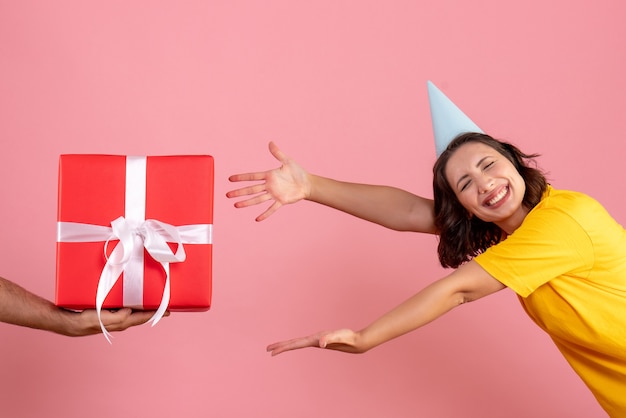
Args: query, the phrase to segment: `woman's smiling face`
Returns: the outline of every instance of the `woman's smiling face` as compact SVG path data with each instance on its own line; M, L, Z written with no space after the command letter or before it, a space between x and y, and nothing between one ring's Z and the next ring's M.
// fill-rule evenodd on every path
M521 225L528 211L522 204L526 189L525 182L511 161L488 145L478 142L469 142L459 147L450 157L445 168L446 179L463 207L471 214L486 222L493 222L509 235Z

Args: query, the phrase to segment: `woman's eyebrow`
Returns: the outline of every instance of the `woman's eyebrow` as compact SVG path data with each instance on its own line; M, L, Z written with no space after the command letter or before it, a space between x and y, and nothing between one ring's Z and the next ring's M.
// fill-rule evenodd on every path
M464 179L470 177L468 176L470 175L466 174L462 176L461 176L457 182L456 185L457 189L459 189L459 183L461 183Z
M485 160L489 158L490 156L488 155L480 159L476 165L476 168L479 168L482 164L484 161Z

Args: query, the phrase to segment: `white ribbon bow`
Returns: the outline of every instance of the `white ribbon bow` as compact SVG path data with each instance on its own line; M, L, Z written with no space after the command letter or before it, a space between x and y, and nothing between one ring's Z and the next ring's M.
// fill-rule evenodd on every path
M96 295L96 308L102 331L109 341L109 334L101 320L101 308L107 296L123 272L125 272L125 279L133 283L138 273L137 268L143 269L143 263L133 263L133 255L145 248L152 258L161 264L166 274L166 278L163 295L158 309L149 321L154 326L163 316L168 306L170 297L170 276L169 263L185 261L186 257L181 239L176 228L171 225L155 220L147 220L135 227L123 217L119 217L111 223L112 229L112 236L107 242L111 239L119 239L119 243L108 258L100 277ZM176 253L172 253L167 241L177 243ZM107 245L105 243L105 254Z

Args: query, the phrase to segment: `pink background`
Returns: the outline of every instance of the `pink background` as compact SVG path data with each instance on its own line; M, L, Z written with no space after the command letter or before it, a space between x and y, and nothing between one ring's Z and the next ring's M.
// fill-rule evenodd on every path
M216 160L214 303L210 312L174 314L154 327L139 327L118 335L111 347L101 336L73 339L0 323L0 403L3 417L53 416L325 417L604 417L593 398L547 337L527 318L510 290L460 308L435 323L359 357L313 349L272 358L265 351L266 344L327 328L360 327L445 273L437 264L434 237L388 231L309 202L285 208L262 224L253 221L263 208L236 210L224 194L235 187L226 180L229 174L275 167L265 145L271 139L312 172L345 180L395 185L431 197L431 168L435 158L425 82L430 78L485 131L543 155L540 161L555 187L584 191L601 200L620 222L626 222L626 203L623 191L623 111L626 107L624 2L618 0L501 2L497 0L457 1L111 1L107 2L0 0L0 185L1 207L0 274L51 300L54 294L57 159L60 153L173 154L212 154Z

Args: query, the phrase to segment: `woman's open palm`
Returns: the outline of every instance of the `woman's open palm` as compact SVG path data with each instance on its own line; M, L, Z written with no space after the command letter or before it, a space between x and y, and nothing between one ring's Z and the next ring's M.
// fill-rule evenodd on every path
M281 163L281 167L266 171L231 175L228 179L232 182L249 181L257 181L261 183L230 191L225 195L230 198L246 196L252 197L234 203L236 208L243 208L273 200L271 206L255 219L261 221L267 218L277 211L281 206L294 203L306 198L310 193L310 183L308 173L300 166L281 151L274 143L270 141L269 148L272 155Z
M334 331L323 331L307 336L279 342L272 344L267 347L267 351L274 356L284 352L294 350L311 347L329 349L351 353L361 353L365 351L360 342L360 334L349 329L341 329Z

